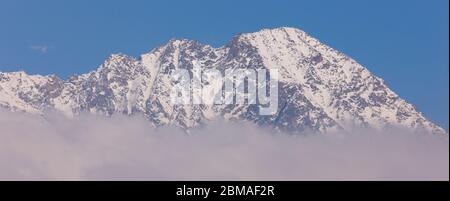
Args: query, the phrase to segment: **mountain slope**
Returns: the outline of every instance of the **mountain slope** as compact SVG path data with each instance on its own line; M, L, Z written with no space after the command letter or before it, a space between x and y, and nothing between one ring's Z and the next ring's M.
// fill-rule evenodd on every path
M197 127L206 120L218 117L234 120L244 120L294 133L300 133L305 131L324 132L338 130L350 131L356 127L362 126L379 129L391 127L403 127L417 131L424 131L430 133L446 133L443 129L430 122L410 104L402 99L387 87L381 79L373 75L365 68L349 57L323 44L300 30L292 28L264 29L258 32L238 35L222 47L216 48L189 40L173 40L143 55L138 59L120 54L111 55L99 68L94 71L65 80L52 76L27 75L23 72L0 73L0 106L16 111L39 113L49 109L61 111L70 116L85 111L100 114L111 115L117 113L130 114L143 113L155 126L172 124L185 128ZM173 86L168 75L176 69L187 69L191 74L195 66L220 70L245 68L258 69L279 69L279 86L278 111L272 116L262 116L258 114L258 108L254 105L172 105L170 101L170 92Z

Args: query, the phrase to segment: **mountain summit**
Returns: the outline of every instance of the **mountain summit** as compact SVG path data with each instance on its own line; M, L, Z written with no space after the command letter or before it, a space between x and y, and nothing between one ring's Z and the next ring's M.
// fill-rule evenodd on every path
M13 111L22 111L40 114L47 110L58 110L69 116L75 115L85 111L98 114L111 115L118 113L130 115L142 112L155 126L172 124L185 128L195 127L210 119L221 117L231 120L244 120L292 133L310 131L321 133L338 130L350 131L358 126L380 129L391 127L401 127L417 131L431 133L447 133L443 129L429 121L411 105L397 95L387 87L383 80L372 74L365 68L349 57L327 46L300 30L285 27L273 29L265 29L258 32L241 34L222 47L216 48L189 40L171 40L166 44L136 58L121 54L113 54L97 69L88 73L71 77L67 80L62 80L55 76L28 75L24 72L0 73L0 106ZM176 69L185 69L192 71L194 65L200 65L206 68L227 69L245 68L260 69L277 68L279 73L279 86L278 109L275 115L267 116L258 115L258 108L251 105L173 105L170 101L171 82L165 75Z

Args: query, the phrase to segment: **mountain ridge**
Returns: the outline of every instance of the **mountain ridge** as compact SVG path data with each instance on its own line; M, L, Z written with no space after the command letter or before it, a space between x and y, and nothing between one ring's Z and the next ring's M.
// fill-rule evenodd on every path
M111 55L96 69L84 74L71 76L67 80L63 80L54 75L43 76L39 75L27 75L24 71L5 73L0 73L0 106L15 111L24 111L38 114L48 109L55 109L71 117L83 111L108 115L119 113L127 114L142 113L156 126L173 124L187 129L200 125L206 120L222 116L226 119L251 121L261 125L269 125L275 128L293 133L299 133L312 130L321 133L337 130L351 131L355 127L362 126L379 129L396 126L433 133L447 133L443 129L429 121L411 105L388 88L382 79L374 75L353 59L323 44L299 29L286 27L266 29L252 33L243 33L236 36L223 46L215 48L194 40L182 39L172 39L167 43L153 49L137 58L120 53ZM261 116L257 114L257 107L245 105L218 105L212 106L198 105L178 106L170 105L169 100L171 84L165 75L176 69L185 69L192 71L194 64L198 64L205 68L226 69L247 68L256 69L263 68L268 69L277 68L280 74L279 103L277 114L270 116Z

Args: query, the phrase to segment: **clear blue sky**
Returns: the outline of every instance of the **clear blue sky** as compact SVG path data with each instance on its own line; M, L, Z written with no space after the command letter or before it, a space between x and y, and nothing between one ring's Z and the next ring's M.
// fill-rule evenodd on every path
M24 70L32 74L56 74L63 78L75 73L79 74L95 69L109 54L121 52L130 55L137 56L167 42L170 38L184 38L195 39L214 46L221 46L239 32L253 32L265 28L285 26L300 28L332 47L352 57L365 66L376 75L382 77L395 92L413 104L430 119L448 130L449 124L449 21L448 0L378 0L374 1L356 0L265 1L199 0L161 1L157 2L149 1L76 0L70 1L52 0L27 1L19 0L0 0L0 71L11 71Z

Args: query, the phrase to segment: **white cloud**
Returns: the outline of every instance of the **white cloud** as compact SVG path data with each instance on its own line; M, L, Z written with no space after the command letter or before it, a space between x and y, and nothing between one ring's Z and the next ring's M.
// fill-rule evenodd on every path
M283 134L275 134L249 124L225 123L218 121L212 122L206 128L194 129L189 136L177 128L152 128L147 120L141 117L116 116L109 118L85 114L69 120L57 114L48 114L45 119L27 114L0 111L0 180L171 180L361 180L449 180L449 141L448 136L419 135L396 131L381 133L367 131L362 134L345 135L331 134L326 135L290 136Z
M38 52L42 54L46 54L48 52L49 46L45 45L32 45L31 44L30 49Z

